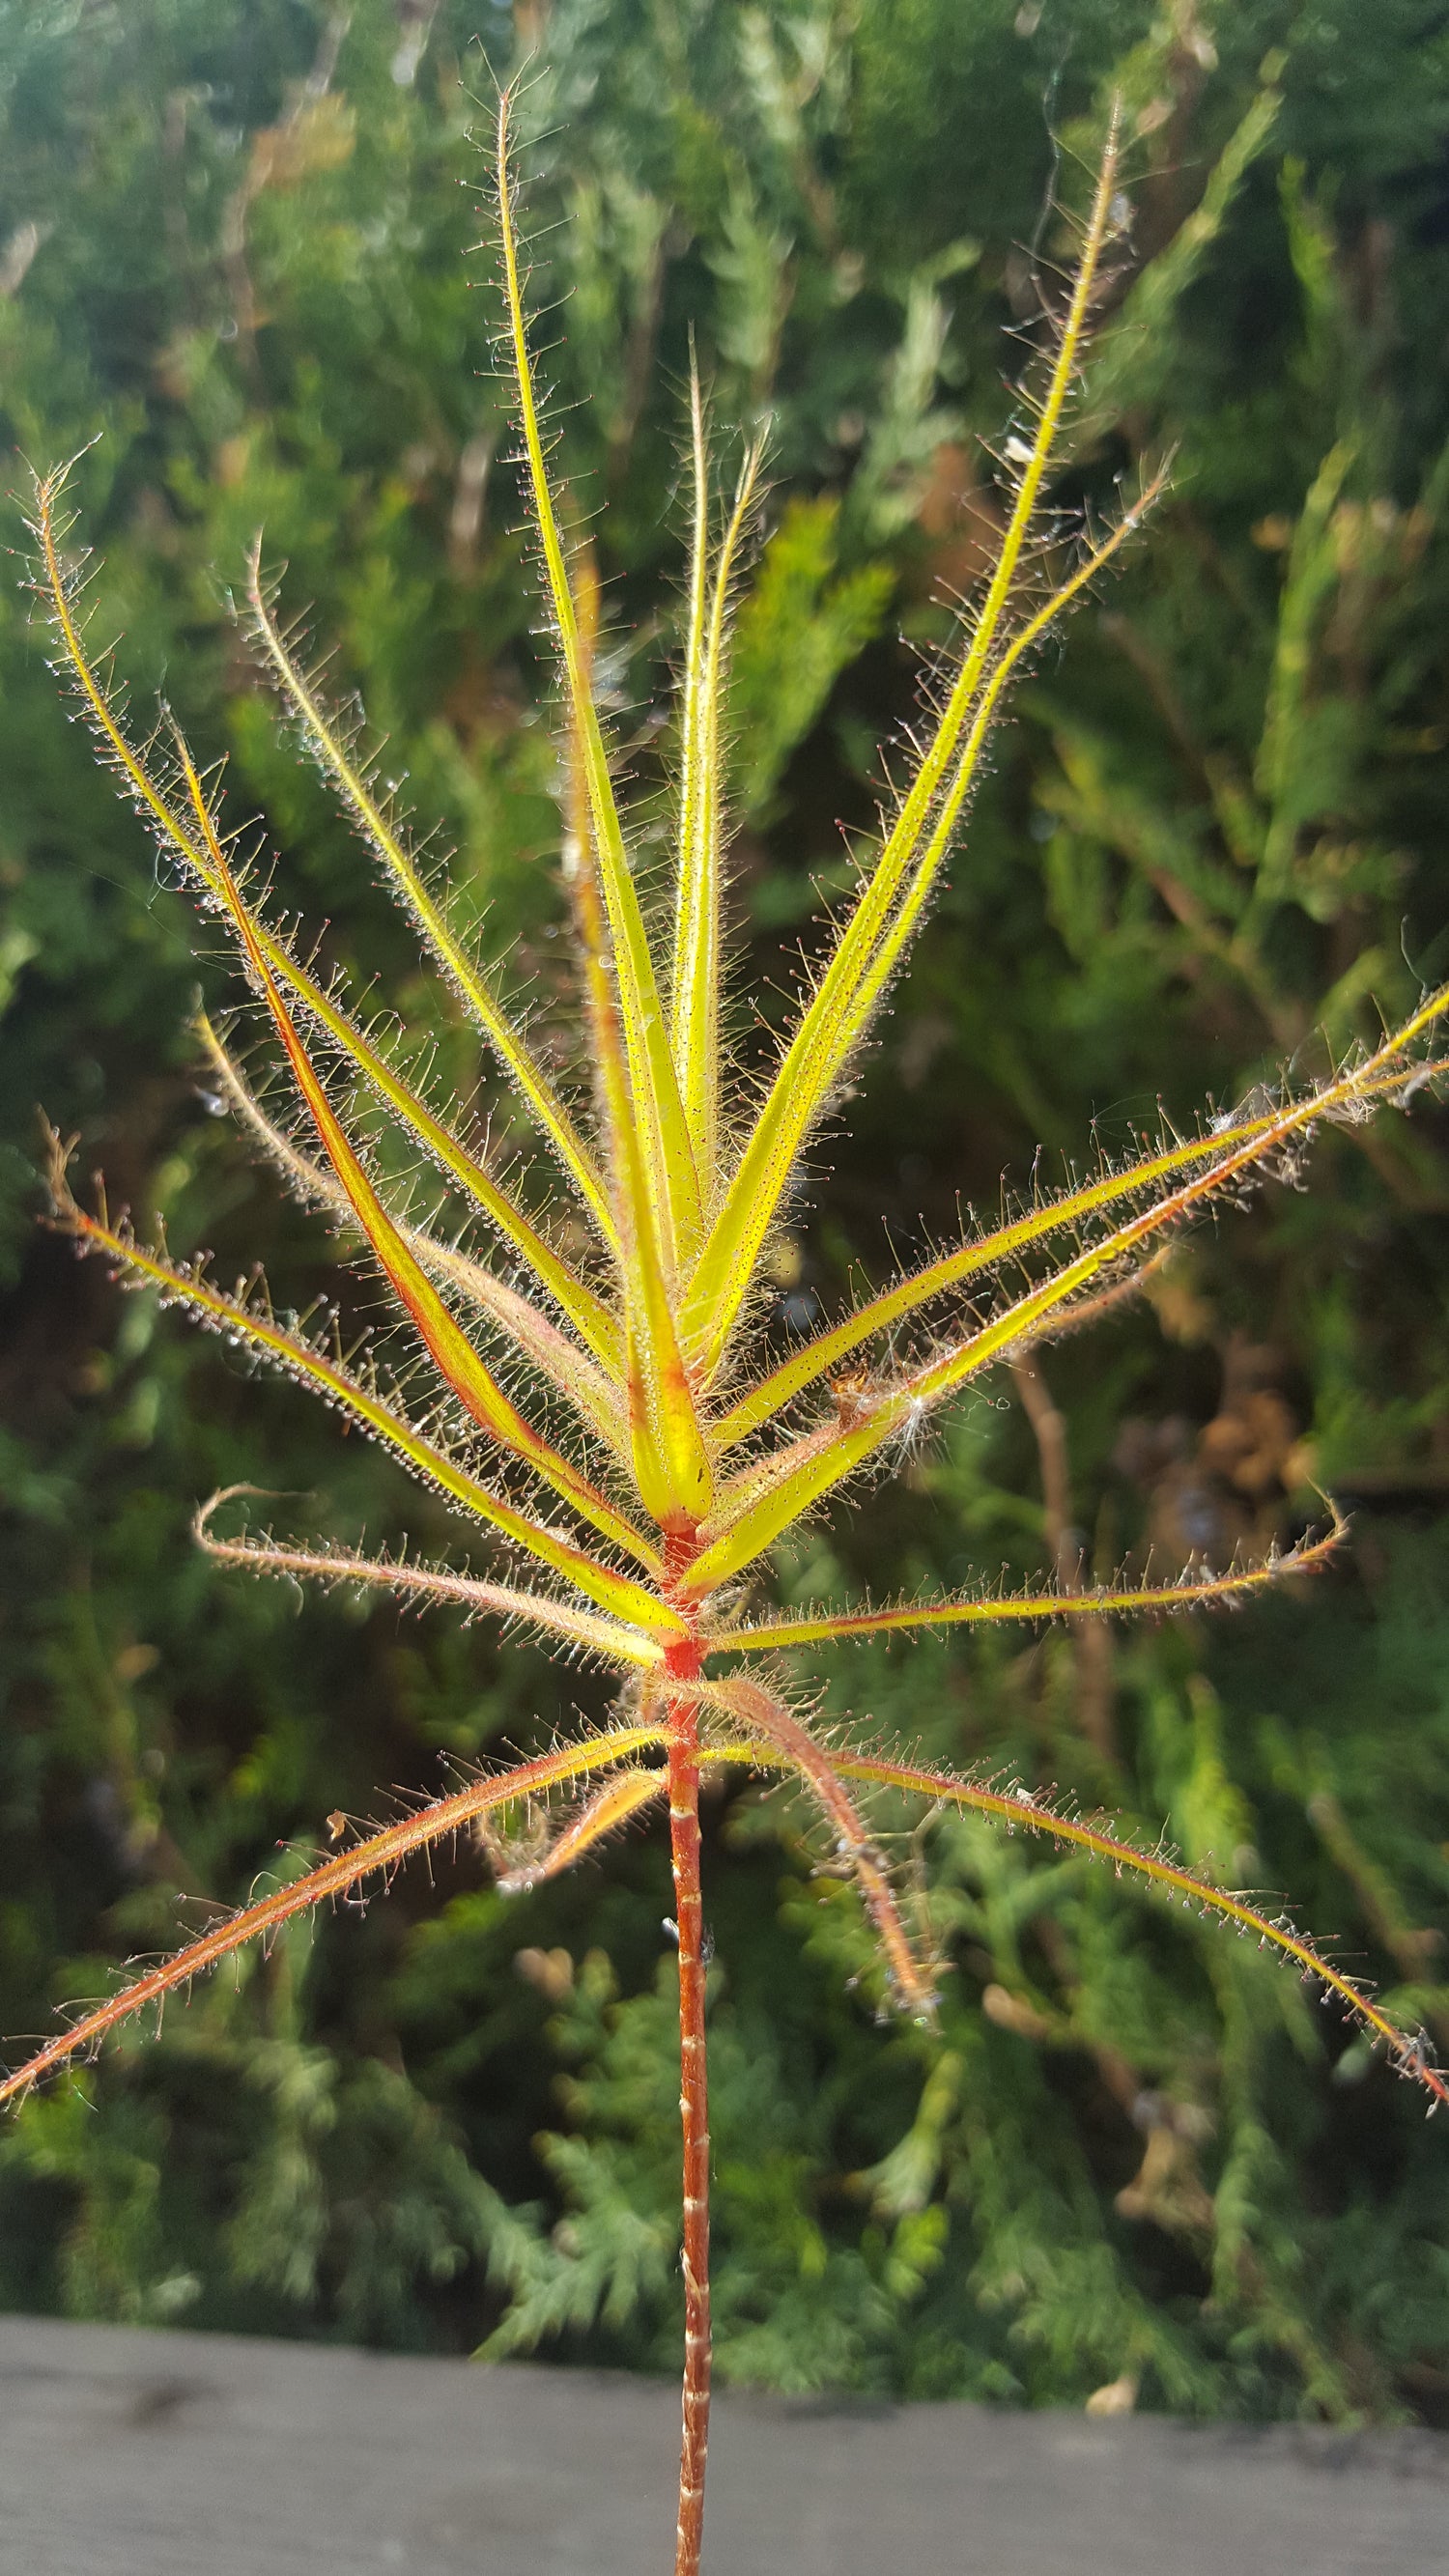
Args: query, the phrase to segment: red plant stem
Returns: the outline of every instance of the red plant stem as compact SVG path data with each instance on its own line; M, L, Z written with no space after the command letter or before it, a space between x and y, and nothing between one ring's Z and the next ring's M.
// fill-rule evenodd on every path
M692 1696L667 1701L670 1832L678 1944L683 2190L683 2274L685 2294L685 2349L682 2395L682 2432L675 2576L699 2576L711 2383L709 2232L710 2153L705 2016L705 1980L700 1861L698 1705ZM692 1637L670 1645L665 1667L673 1678L695 1680L703 1665L703 1648ZM673 1540L669 1556L693 1554L693 1548Z

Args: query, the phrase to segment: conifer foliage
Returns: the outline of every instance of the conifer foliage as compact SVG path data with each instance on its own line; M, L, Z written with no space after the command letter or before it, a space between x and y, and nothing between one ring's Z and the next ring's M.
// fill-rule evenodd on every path
M534 361L507 92L495 130L503 338L560 690L559 795L583 1051L594 1079L571 1094L462 931L354 727L332 711L255 553L248 586L249 631L292 722L537 1134L554 1179L548 1203L426 1084L394 1030L360 1010L288 927L252 845L223 822L220 793L169 719L138 744L105 664L90 649L61 471L37 485L37 584L58 641L58 664L123 786L203 909L225 925L295 1097L296 1117L279 1121L225 1034L200 1024L218 1092L294 1193L355 1243L395 1308L398 1344L345 1351L329 1324L274 1312L260 1277L228 1289L71 1187L68 1144L52 1142L52 1219L78 1246L300 1383L436 1491L497 1558L487 1572L278 1543L231 1520L236 1493L218 1493L197 1518L200 1545L236 1568L464 1606L616 1673L621 1694L611 1721L362 1834L334 1817L331 1853L85 2013L0 2085L9 2100L229 1954L321 1903L386 1883L406 1857L465 1830L483 1841L502 1890L537 1887L637 1818L668 1818L678 1969L685 2343L677 2576L700 2566L710 2379L710 2154L700 1784L732 1768L791 1779L819 1815L833 1869L854 1883L898 2011L928 2023L938 1984L930 1923L898 1884L874 1813L884 1797L1042 1837L1259 1941L1338 2001L1433 2103L1449 2097L1424 2043L1280 1915L1105 1821L1021 1787L913 1760L910 1748L820 1728L791 1695L791 1653L848 1639L1235 1602L1325 1558L1343 1524L1263 1562L1190 1563L1169 1580L775 1613L764 1598L771 1548L850 1486L907 1461L953 1398L1119 1300L1196 1213L1297 1168L1315 1130L1359 1122L1424 1086L1449 990L1432 993L1375 1047L1349 1052L1319 1084L1258 1101L963 1237L780 1356L761 1331L762 1286L802 1162L837 1106L956 851L1002 701L1052 627L1108 571L1158 495L1154 479L1106 526L1064 523L1051 486L1123 217L1116 127L1103 153L1073 275L1051 296L1025 394L998 543L931 687L923 726L772 1061L745 1066L729 973L730 614L744 576L763 461L755 445L719 499L700 381L689 391L691 521L667 906L648 896L606 719L597 577L558 478ZM396 1135L439 1179L428 1211L394 1180Z

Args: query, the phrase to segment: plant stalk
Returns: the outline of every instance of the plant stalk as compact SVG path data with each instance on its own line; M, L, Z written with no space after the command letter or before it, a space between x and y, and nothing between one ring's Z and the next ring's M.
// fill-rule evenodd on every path
M709 2251L710 2154L705 2017L705 1976L700 1861L698 1705L692 1696L667 1702L670 1829L678 1947L683 2193L683 2274L685 2294L685 2349L682 2394L682 2431L675 2576L699 2576L711 2382ZM666 1659L671 1675L694 1679L704 1662L701 1648L692 1639L674 1644Z

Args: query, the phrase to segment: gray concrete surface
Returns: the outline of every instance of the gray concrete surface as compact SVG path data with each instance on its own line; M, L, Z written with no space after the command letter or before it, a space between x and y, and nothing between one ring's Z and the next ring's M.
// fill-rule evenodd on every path
M622 2378L390 2357L291 2344L0 2318L0 2567L6 2576L568 2576L669 2576L676 2399L667 2389ZM706 2548L708 2576L1445 2576L1449 2568L1449 2436L1190 2427L1155 2420L999 2415L959 2405L847 2411L725 2396L718 2406Z

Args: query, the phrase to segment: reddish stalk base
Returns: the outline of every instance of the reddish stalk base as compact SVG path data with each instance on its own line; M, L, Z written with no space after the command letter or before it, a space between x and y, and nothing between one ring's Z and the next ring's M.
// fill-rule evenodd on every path
M678 1947L683 2173L683 2274L685 2293L685 2347L682 2398L682 2434L675 2576L699 2576L711 2382L709 2231L710 2154L705 2017L705 1981L700 1860L698 1710L693 1700L672 1699L667 1703L670 1830ZM666 1667L673 1679L695 1679L703 1665L703 1648L691 1638L669 1648Z

